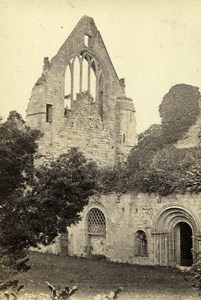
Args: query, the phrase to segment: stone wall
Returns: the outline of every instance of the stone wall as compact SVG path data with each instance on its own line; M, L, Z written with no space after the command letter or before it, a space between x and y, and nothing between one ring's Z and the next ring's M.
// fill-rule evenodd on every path
M79 22L68 38L59 50L55 57L49 62L48 58L44 59L43 73L34 86L27 110L27 123L33 128L37 128L42 131L43 136L39 143L39 152L38 157L42 157L42 163L45 159L56 158L59 154L64 153L71 147L79 147L82 152L90 159L97 161L100 165L113 165L116 161L123 160L130 150L134 145L136 141L136 128L133 101L126 97L123 86L118 78L101 36L92 18L85 16ZM91 75L93 72L96 82L96 94L93 99L90 96ZM65 94L66 80L66 71L68 67L70 71L70 81L71 89L68 95ZM76 77L75 73L75 61L79 61L79 87L75 86ZM88 87L87 91L83 91L83 77L85 76L88 83ZM65 100L70 97L71 107L67 109L65 107ZM87 60L88 67L88 76L83 71L83 67ZM75 88L79 88L79 92L75 95ZM86 45L86 37L89 41Z
M156 264L163 265L171 265L180 264L180 256L176 254L177 248L174 239L176 225L182 223L187 223L192 228L193 240L193 247L195 251L201 251L201 195L173 195L169 197L161 197L153 195L141 194L136 195L132 194L119 195L115 194L108 194L91 198L88 206L86 206L82 214L82 220L79 224L68 229L68 239L69 243L68 247L70 255L85 256L90 255L90 246L89 236L87 228L87 218L89 211L93 208L97 208L102 211L106 219L106 228L105 245L106 249L104 254L108 260L134 264L139 264L152 265ZM147 255L136 255L135 251L136 247L135 242L135 232L145 232L147 245Z

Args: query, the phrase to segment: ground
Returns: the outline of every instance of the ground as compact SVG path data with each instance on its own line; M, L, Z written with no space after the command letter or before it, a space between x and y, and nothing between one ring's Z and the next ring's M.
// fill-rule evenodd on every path
M104 260L57 256L52 254L30 253L30 263L32 267L29 272L20 275L20 283L25 284L26 289L26 293L31 293L39 296L28 298L37 300L50 298L44 295L50 294L45 280L56 286L65 287L67 284L71 286L76 285L79 287L79 291L70 299L93 299L97 294L106 293L119 287L123 287L123 290L120 294L119 299L157 299L170 300L175 299L179 300L188 299L199 299L196 292L191 287L189 282L185 280L184 275L189 276L189 275L175 268L154 266L143 266L109 262Z

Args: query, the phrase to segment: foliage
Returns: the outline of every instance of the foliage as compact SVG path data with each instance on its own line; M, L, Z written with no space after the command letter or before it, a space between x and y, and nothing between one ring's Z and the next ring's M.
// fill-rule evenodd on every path
M101 192L132 192L157 193L162 196L166 196L170 194L180 192L178 193L192 192L197 193L201 191L201 155L200 148L194 148L180 149L170 144L161 148L159 144L150 143L151 147L143 141L143 146L141 149L141 143L133 149L128 157L127 166L119 166L118 167L104 169L99 177L100 184L98 188L102 187Z
M127 172L128 182L127 187L129 191L144 192L156 192L157 188L154 186L158 183L158 179L164 176L160 171L160 175L153 167L150 171L150 166L152 162L153 158L159 150L160 151L164 146L164 140L163 133L161 125L153 125L143 133L139 135L138 145L133 148L130 153L128 157L127 166Z
M125 166L118 164L112 167L104 167L98 170L98 172L96 176L96 190L101 193L106 194L104 193L118 192L122 193L127 191L127 173L126 166Z
M162 125L164 133L165 138L167 143L174 143L181 139L190 127L194 124L199 113L199 106L198 101L200 98L200 93L198 88L190 85L182 84L174 85L170 90L165 96L159 108L160 116L162 119Z
M157 152L153 159L148 171L147 181L149 182L148 186L152 189L155 193L158 193L163 196L166 196L174 192L184 193L186 189L185 185L186 181L186 170L191 166L193 159L191 151L184 149L177 149L174 145L170 145L161 150Z
M40 136L39 131L33 130L26 126L21 116L16 111L12 111L9 116L6 122L0 123L0 237L0 275L3 280L10 277L10 271L14 269L17 271L26 268L25 249L28 244L28 242L23 234L26 231L25 226L28 221L24 214L26 220L25 224L21 218L22 214L20 207L26 192L27 186L31 184L34 159L34 155L37 148L37 140Z
M66 227L80 220L80 213L88 202L88 198L94 193L95 189L96 165L92 162L88 162L82 153L75 148L73 148L66 154L62 154L57 160L52 162L47 166L42 165L35 171L35 179L31 193L27 196L28 206L29 204L30 217L32 221L31 226L40 233L39 243L48 244L60 233L66 232Z
M166 189L166 194L170 194L174 192L178 192L183 193L187 192L196 193L201 191L201 182L200 178L201 170L201 154L199 148L195 148L179 149L174 146L170 146L165 148L156 154L150 167L164 172L166 179L164 176L164 181L160 182L159 189L163 186L167 185L168 182L173 182L172 183L169 189Z
M0 124L0 204L4 204L11 199L13 200L13 195L17 197L17 196L21 195L32 177L34 153L36 152L37 146L36 140L39 136L39 132L36 130L32 130L27 126L25 124L21 116L17 112L11 111L9 116L6 122Z
M163 99L160 109L160 114L162 118L162 125L153 125L143 133L139 135L138 144L132 150L129 155L127 165L128 191L155 193L165 196L175 192L199 192L201 189L200 174L201 176L199 150L194 148L184 149L177 149L174 145L184 134L195 121L199 113L199 109L198 102L200 95L197 87L181 84L172 87L167 95Z
M170 194L180 192L178 193L193 192L200 192L201 188L201 158L200 149L189 148L187 149L178 149L173 145L169 145L158 151L153 155L152 159L149 163L145 168L140 170L138 169L133 171L133 174L130 170L129 179L128 190L133 191L137 191L147 193L157 193L162 196L166 196Z
M24 288L24 285L19 285L19 281L17 280L12 280L14 281L10 281L6 283L0 284L0 291L2 290L4 294L4 295L8 300L13 299L18 299L19 294L20 295Z
M54 300L65 300L70 299L71 294L72 295L78 290L77 286L73 286L71 289L69 286L66 287L62 290L61 291L59 286L57 290L53 285L48 282L45 283L48 285L48 286L52 294L51 299Z
M127 164L128 173L130 174L134 174L137 172L145 171L148 167L152 160L154 154L159 150L163 148L164 142L162 129L161 125L153 125L143 133L140 134L138 140L138 144L131 151L128 157Z
M29 269L27 265L27 250L30 246L36 247L40 244L48 245L53 241L58 234L66 231L66 226L76 223L80 218L80 213L88 201L89 196L94 193L97 170L95 164L87 161L83 154L73 147L68 153L60 156L57 160L46 165L41 166L34 172L34 155L37 148L37 138L40 137L40 133L27 127L19 114L12 112L5 123L0 124L0 152L1 156L0 161L0 218L0 231L1 235L0 244L0 257L2 281L8 279L11 273Z

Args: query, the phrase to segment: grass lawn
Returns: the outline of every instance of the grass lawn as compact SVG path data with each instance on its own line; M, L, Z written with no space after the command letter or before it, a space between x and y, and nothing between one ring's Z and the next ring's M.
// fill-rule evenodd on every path
M120 294L119 299L141 299L170 300L174 299L178 300L189 299L199 299L196 292L191 288L189 283L185 281L184 274L180 270L167 267L151 266L143 266L114 263L103 260L89 260L84 258L64 257L54 255L38 253L30 253L30 263L32 267L29 272L20 275L20 283L25 284L27 293L41 293L48 294L49 291L45 281L49 281L52 285L64 287L70 285L78 285L79 291L70 299L93 299L97 293L106 293L121 286L123 290Z

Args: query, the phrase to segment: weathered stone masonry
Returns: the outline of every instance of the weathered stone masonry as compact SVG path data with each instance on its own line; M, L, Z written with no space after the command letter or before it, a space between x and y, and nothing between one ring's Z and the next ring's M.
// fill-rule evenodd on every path
M50 62L48 58L44 59L43 73L34 86L27 110L27 121L30 126L40 129L44 134L39 143L39 151L36 163L42 163L46 160L53 159L73 147L78 147L88 158L94 160L101 165L113 165L117 162L125 159L130 150L135 144L136 138L134 108L132 100L126 97L124 89L125 84L123 79L119 80L106 49L100 34L97 29L92 18L85 16L80 21L56 55ZM82 220L75 226L68 227L68 238L58 239L54 245L43 250L46 251L67 254L67 247L69 254L81 256L100 255L114 261L137 264L182 265L192 265L194 253L201 251L201 195L177 195L161 198L156 195L136 194L138 195L128 194L123 195L109 194L92 197L82 213ZM178 143L177 147L191 147L197 145L200 131L200 115L197 122L190 130L185 139Z
M44 158L57 157L59 154L64 153L71 147L79 147L87 157L94 160L102 165L113 165L116 161L123 160L135 143L136 138L134 108L132 100L126 97L124 90L124 80L119 80L116 73L99 32L96 27L92 18L86 16L82 18L54 58L49 62L48 58L44 58L44 65L42 75L34 86L27 110L27 121L30 126L38 128L44 133L39 145L39 155Z
M93 197L90 201L89 205L85 208L82 214L82 221L77 225L69 228L69 246L68 250L70 254L81 256L96 255L104 255L112 261L125 262L133 264L156 265L182 265L189 264L189 253L183 253L186 251L181 246L181 233L185 240L193 244L182 246L187 246L186 252L191 252L190 246L195 251L193 255L201 249L201 206L200 195L193 195L189 194L183 195L174 195L167 197L160 197L155 195L141 194L127 194L123 195L109 194ZM93 219L94 231L91 230L88 223L90 212L95 209L101 211L105 218L105 223L99 219ZM105 233L100 229L105 224ZM186 229L190 231L190 236L186 236L187 234ZM182 232L182 226L184 226L184 232Z

